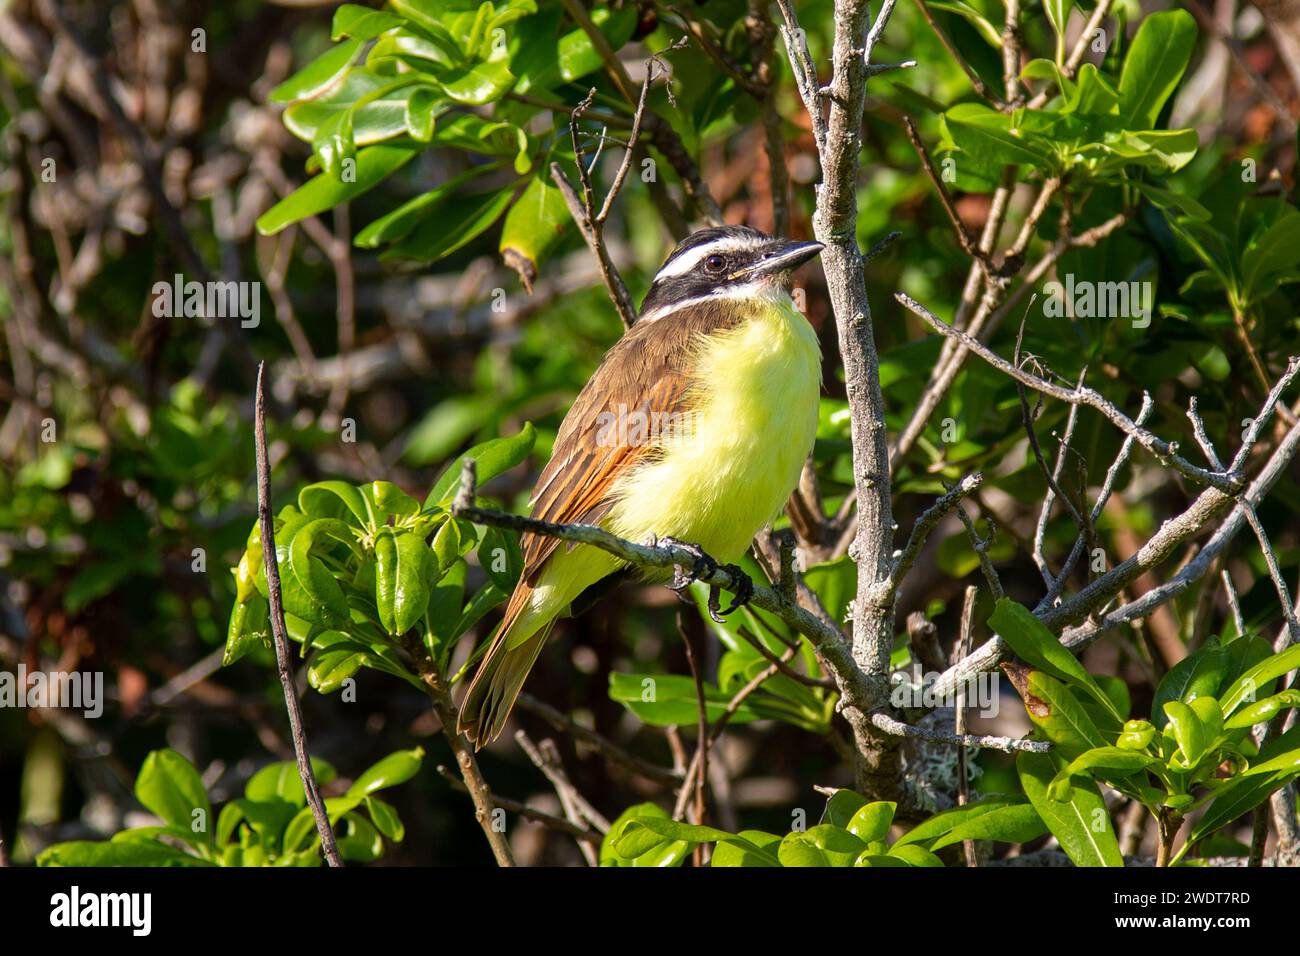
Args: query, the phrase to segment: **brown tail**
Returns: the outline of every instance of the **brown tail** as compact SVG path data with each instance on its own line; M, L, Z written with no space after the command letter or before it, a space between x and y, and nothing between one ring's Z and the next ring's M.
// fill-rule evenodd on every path
M502 625L477 670L460 707L457 730L467 736L477 750L494 740L502 731L525 680L547 640L554 622L548 622L520 645L507 647L508 634L527 602L528 593L532 590L521 581L508 606Z

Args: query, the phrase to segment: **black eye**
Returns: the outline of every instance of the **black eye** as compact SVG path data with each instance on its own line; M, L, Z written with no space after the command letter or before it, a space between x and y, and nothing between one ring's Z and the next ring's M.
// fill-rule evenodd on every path
M726 261L723 256L714 254L707 257L704 262L705 271L714 274L718 274L724 271L726 266Z

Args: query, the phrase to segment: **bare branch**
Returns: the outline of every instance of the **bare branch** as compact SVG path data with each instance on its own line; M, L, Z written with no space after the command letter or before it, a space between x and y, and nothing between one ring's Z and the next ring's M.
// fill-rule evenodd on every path
M1050 742L1018 739L1004 736L978 736L963 734L952 734L937 730L910 725L882 713L875 713L870 716L871 723L889 735L957 746L996 750L1009 753L1020 752L1048 752L1051 748Z
M255 408L255 439L257 467L258 512L272 628L278 672L285 700L298 772L313 815L325 858L330 867L342 867L342 861L309 757L300 707L289 662L287 636L270 498L270 469L265 426L265 362L258 366Z
M917 519L906 545L895 561L890 577L891 584L895 589L907 574L920 552L929 534L938 524L962 499L974 493L981 485L984 477L978 472L964 478L943 495Z
M897 300L938 332L959 342L991 365L1014 379L1051 397L1074 404L1082 404L1095 408L1159 460L1187 478L1233 495L1241 488L1242 478L1237 472L1212 472L1191 463L1178 454L1176 444L1166 442L1136 424L1115 406L1093 389L1085 387L1068 389L1043 380L1007 362L966 333L950 326L904 293L896 293Z

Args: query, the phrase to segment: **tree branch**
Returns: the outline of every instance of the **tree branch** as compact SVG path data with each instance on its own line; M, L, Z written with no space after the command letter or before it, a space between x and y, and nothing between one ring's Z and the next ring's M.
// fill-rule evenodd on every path
M342 861L309 757L299 703L289 662L287 637L270 499L270 470L265 427L265 362L258 365L255 406L255 438L257 469L258 513L272 629L278 672L285 700L298 772L315 821L325 859L330 867L342 867Z

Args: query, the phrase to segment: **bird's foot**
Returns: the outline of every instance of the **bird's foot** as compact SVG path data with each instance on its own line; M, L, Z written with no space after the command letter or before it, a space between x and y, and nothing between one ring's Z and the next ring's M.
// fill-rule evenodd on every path
M724 623L725 617L748 604L754 593L753 579L736 564L721 565L719 569L730 575L734 587L733 598L727 609L720 611L719 587L715 585L710 587L708 606L710 617L717 623Z
M696 544L666 536L655 540L655 544L675 546L692 554L693 562L689 571L684 570L681 565L674 565L672 581L666 586L680 594L691 584L700 579L710 577L719 567L715 560Z
M652 545L665 544L680 548L691 554L694 560L688 572L680 565L675 565L672 580L667 586L685 600L689 600L683 593L687 587L699 580L712 577L714 573L720 570L728 574L733 582L733 599L725 611L720 608L720 586L710 585L707 605L710 616L716 623L725 623L725 617L747 604L755 593L752 579L738 566L733 564L720 565L697 544L665 536L653 539Z

